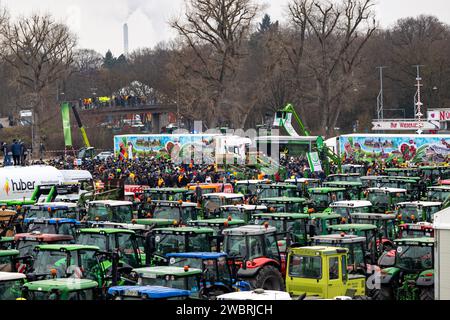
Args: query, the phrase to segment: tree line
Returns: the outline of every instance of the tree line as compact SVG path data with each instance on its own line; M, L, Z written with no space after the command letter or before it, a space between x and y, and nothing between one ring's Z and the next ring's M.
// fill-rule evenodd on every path
M291 0L282 21L274 21L255 0L185 0L184 16L168 21L178 35L173 41L158 44L153 48L140 49L126 56L114 57L112 53L101 54L93 50L77 48L77 38L66 25L49 15L34 15L13 20L4 8L0 17L0 40L2 44L0 55L0 111L4 117L27 106L33 109L38 129L34 131L35 144L39 143L42 135L62 144L62 129L57 127L60 115L57 106L59 101L80 99L92 96L110 96L127 89L163 103L178 104L182 122L187 123L202 119L206 129L221 126L236 128L251 128L263 123L276 111L288 103L293 104L309 131L329 137L341 133L370 131L372 119L376 118L376 99L380 88L378 67L384 66L384 92L385 118L413 118L416 69L412 66L420 64L423 81L422 95L425 108L445 107L450 99L450 27L435 17L425 15L398 20L391 28L381 29L375 17L375 0ZM109 135L105 133L98 136L108 140L105 145L111 145ZM87 126L89 130L101 130L93 123Z

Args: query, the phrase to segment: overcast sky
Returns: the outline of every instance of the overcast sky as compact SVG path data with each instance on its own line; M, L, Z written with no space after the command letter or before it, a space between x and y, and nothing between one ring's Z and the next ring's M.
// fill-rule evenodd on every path
M116 57L123 52L123 24L127 21L129 28L129 46L131 51L140 47L151 47L161 41L168 40L176 36L167 23L171 18L181 16L183 9L183 0L0 0L1 3L9 8L13 16L27 15L33 12L50 13L59 19L69 24L74 32L79 36L79 48L90 48L98 51L103 54L110 48ZM433 14L446 23L450 23L450 0L378 0L377 15L382 27L389 27L399 18L424 14ZM262 4L267 4L266 12L270 14L273 20L279 20L283 23L287 4L291 0L254 0Z

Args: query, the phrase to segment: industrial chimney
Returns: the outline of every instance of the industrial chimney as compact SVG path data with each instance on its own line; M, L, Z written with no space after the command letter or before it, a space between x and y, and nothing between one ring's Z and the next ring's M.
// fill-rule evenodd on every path
M126 22L123 26L123 32L124 50L124 54L127 55L128 55L129 49L128 30L128 26Z

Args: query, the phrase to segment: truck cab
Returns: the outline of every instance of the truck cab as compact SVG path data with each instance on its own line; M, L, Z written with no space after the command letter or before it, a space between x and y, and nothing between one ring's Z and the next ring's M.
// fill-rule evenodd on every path
M301 296L305 294L308 297L315 297L325 299L332 299L338 296L366 296L365 285L366 279L364 275L353 274L349 274L348 269L348 249L344 248L321 246L312 246L310 247L291 248L288 253L286 280L286 291L292 296Z

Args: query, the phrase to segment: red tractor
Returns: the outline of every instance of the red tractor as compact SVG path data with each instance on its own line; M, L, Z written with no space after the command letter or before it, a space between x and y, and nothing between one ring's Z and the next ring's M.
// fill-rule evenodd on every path
M229 256L235 260L238 268L237 277L241 280L249 282L251 288L256 289L260 288L268 290L284 291L285 257L282 257L279 250L276 228L266 225L248 225L224 230L224 250Z

